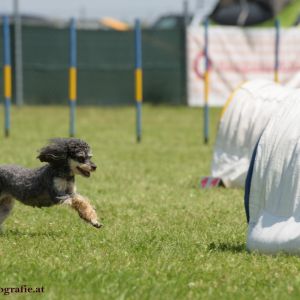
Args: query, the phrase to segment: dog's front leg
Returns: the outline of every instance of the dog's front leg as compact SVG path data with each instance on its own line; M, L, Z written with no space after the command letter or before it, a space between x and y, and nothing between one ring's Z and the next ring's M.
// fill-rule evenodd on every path
M0 199L0 232L1 230L1 226L5 219L7 218L11 211L14 205L14 200L9 196L7 196Z
M79 194L74 194L72 197L67 200L66 200L69 205L78 212L78 213L80 217L81 218L95 227L98 228L102 227L102 224L98 221L98 217L96 212L92 205L90 204L89 200Z

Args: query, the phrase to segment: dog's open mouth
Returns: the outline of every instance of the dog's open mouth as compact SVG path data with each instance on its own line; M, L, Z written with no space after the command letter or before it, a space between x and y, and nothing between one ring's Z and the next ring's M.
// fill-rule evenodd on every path
M90 172L81 168L77 166L77 168L81 174L85 177L90 177Z

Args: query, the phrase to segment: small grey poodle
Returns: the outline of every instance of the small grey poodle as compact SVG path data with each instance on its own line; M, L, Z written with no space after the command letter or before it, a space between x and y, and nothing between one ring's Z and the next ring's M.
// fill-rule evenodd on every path
M91 160L92 155L88 144L82 140L74 138L57 138L51 140L48 146L41 149L37 158L42 162L46 162L48 164L36 169L29 169L14 165L4 165L0 166L0 226L12 210L15 198L24 204L35 207L47 207L59 204L67 204L76 210L81 218L97 228L102 226L99 221L95 210L87 199L76 192L75 182L74 178L76 173L88 178L91 172L96 171L96 166Z

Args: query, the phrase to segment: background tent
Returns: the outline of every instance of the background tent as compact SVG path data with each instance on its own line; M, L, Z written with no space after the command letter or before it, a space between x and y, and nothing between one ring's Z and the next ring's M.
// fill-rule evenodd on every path
M299 120L300 112L300 91L296 90L289 94L289 99L281 105L278 113L272 117L261 137L252 159L247 180L245 196L245 203L247 214L249 220L247 246L249 250L256 250L265 253L275 253L282 251L300 254L300 124Z
M214 150L212 166L212 176L221 178L226 187L234 187L243 188L251 157L253 150L261 134L271 117L277 109L280 102L285 100L290 94L292 90L288 88L283 88L278 84L265 80L254 80L244 84L234 92L228 100L224 108L220 122Z

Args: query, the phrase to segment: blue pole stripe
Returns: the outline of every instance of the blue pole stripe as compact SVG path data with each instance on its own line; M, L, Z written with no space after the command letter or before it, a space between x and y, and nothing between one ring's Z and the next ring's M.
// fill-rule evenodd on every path
M5 99L5 117L6 115L5 120L5 130L8 132L10 129L10 115L11 101L9 99Z
M209 109L207 103L205 103L204 110L204 117L205 121L204 128L204 133L205 141L207 144L209 137Z
M77 39L76 26L76 22L74 18L71 19L70 30L70 67L77 67Z
M141 141L142 131L141 124L142 122L141 118L142 120L142 103L140 102L136 102L136 131L137 141Z
M74 137L76 132L75 133L75 128L76 112L76 101L69 101L70 109L70 136L73 137Z
M135 59L135 67L138 68L142 68L142 49L141 42L142 44L141 37L141 29L140 20L137 19L135 22Z
M204 49L205 63L205 71L208 71L209 67L208 50L208 33L209 21L207 18L205 21L205 45Z
M4 47L4 64L7 65L11 65L11 61L10 44L10 33L9 22L9 18L8 16L4 16L3 19L3 29Z
M279 19L276 19L275 24L276 33L275 48L275 70L277 71L279 67L279 52L280 36L280 23Z

